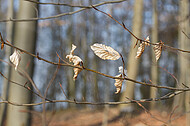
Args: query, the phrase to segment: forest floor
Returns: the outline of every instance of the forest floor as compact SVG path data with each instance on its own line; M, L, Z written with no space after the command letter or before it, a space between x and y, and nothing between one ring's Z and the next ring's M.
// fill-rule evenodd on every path
M109 111L107 111L107 118L108 126L168 126L166 125L173 126L186 126L185 122L186 122L185 114L180 114L168 113L164 111L163 112L155 111L149 111L148 113L144 111L142 112L135 113L129 116L128 114L123 114L121 115L118 110L119 109L113 108L109 108ZM70 109L72 110L65 110L54 112L47 112L47 118L49 126L101 126L103 121L105 118L104 110L80 109L82 110L74 109ZM34 114L32 117L32 126L41 126L41 117Z

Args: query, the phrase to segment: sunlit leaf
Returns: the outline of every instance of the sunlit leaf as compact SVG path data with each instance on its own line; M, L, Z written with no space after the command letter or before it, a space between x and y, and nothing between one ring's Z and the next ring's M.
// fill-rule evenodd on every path
M116 94L120 93L122 86L122 84L123 80L121 79L115 79L115 83L114 84L116 88L116 90L115 94ZM117 77L122 77L122 74L118 74L120 75L114 76Z
M74 72L73 80L76 80L78 76L78 74L83 70L79 68L73 68ZM75 66L79 66L81 65L77 65Z
M16 49L15 49L13 53L10 57L10 61L14 64L15 68L16 71L20 63L21 59L20 51Z
M116 60L120 58L120 54L112 48L112 47L101 44L95 43L95 44L91 46L91 48L97 56L104 60Z
M123 74L124 71L125 76L127 76L127 70L125 69L123 70L123 66L120 66L119 69L119 73Z
M70 55L73 55L74 53L74 49L75 51L76 47L74 44L72 44L72 48L70 52Z
M161 55L162 49L162 45L163 43L161 41L160 43L156 43L156 45L154 45L153 49L155 53L156 59L156 63L158 61Z
M145 47L145 45L143 41L141 44L140 42L140 46L138 48L136 58L140 58L140 57L144 51Z
M151 44L147 43L150 42L149 40L149 36L144 40L147 41L149 42L146 42L142 41L144 42L140 43L140 46L138 48L136 58L140 58L140 57L143 53L145 49L145 46L149 46Z
M77 47L73 44L72 43L72 48L69 55L68 55L65 57L69 59L69 62L73 62L73 65L76 66L80 67L80 63L83 64L83 62L81 58L75 55L74 56L74 51L76 48ZM74 72L73 80L77 80L76 79L78 75L82 70L83 69L77 68L73 68Z
M120 93L122 86L123 79L115 79L115 83L114 84L116 88L116 90L115 94L116 94ZM123 77L123 73L124 71L124 76L127 76L127 70L123 69L123 68L121 65L119 68L119 73L122 73L114 77Z

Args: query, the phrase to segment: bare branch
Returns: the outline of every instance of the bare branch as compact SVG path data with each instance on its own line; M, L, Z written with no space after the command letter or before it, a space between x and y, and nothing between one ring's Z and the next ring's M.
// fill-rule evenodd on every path
M43 97L42 95L33 91L24 85L13 81L4 76L4 74L0 72L0 74L3 78L12 83L19 86L24 88L31 92L32 93L38 96L43 99L44 99L48 101L52 101L48 99ZM1 58L0 60L2 62L4 62L14 67L13 65L7 62L2 60ZM27 82L26 81L26 83L27 83Z
M152 43L150 42L142 39L136 36L127 28L126 28L124 23L122 21L122 25L121 23L118 22L120 21L118 21L109 14L98 9L94 6L92 5L93 8L98 11L106 15L112 19L120 25L126 30L136 39L137 39L137 41L135 45L136 46L139 40L141 44L143 42L144 42L148 43L152 45L158 45L154 43ZM174 50L183 52L190 53L190 51L180 49L165 45L165 44L162 45L166 48L168 48Z
M182 32L189 40L190 38L183 30Z
M68 15L71 15L82 11L88 9L92 8L92 6L87 6L89 7L82 8L76 11L65 13L60 14L52 16L41 18L35 18L21 19L15 19L11 18L2 20L0 20L0 22L7 22L11 21L16 22L21 22L32 21L43 20L56 18ZM103 2L98 4L92 5L95 7L96 7L107 4L120 3L125 1L127 0L121 0L119 1L111 1Z
M155 84L151 84L143 82L141 82L131 79L127 77L124 78L111 76L97 71L91 69L85 68L84 70L90 71L97 74L110 78L115 79L125 79L125 80L133 82L139 84L146 86L148 86L158 88L162 88L171 90L180 91L190 91L190 89L176 88L165 86L158 86ZM53 62L50 61L40 57L39 56L38 54L36 55L29 52L20 48L16 47L13 45L6 42L4 42L4 44L16 49L20 50L20 51L25 53L38 59L51 64L54 65L66 66L73 67L81 69L83 69L84 65L83 67L79 66L77 66L70 64L59 63Z
M59 84L63 93L66 98L67 100L68 98L60 82Z
M186 91L177 91L175 92L172 93L172 92L159 98L144 99L138 100L132 101L134 100L129 101L117 102L80 102L75 100L77 99L73 100L57 100L45 101L45 103L59 103L57 102L65 103L63 102L68 103L80 104L95 105L112 105L127 104L139 102L139 103L150 102L155 101L159 101L173 98L173 97L182 93ZM0 104L4 103L9 104L16 106L35 106L39 105L44 104L44 102L34 103L26 104L22 104L9 101L4 101L2 98L2 102L1 100Z
M147 110L140 102L135 100L131 100L130 98L126 97L128 100L133 101L136 103L138 104L136 105L138 105L143 109L144 109L147 114L148 114L154 119L165 124L167 124L167 123L159 119L153 115L152 114L152 113Z
M58 5L72 7L85 8L86 8L90 9L91 7L92 6L87 6L77 5L73 5L62 3L57 2L59 3L44 3L32 0L24 0L26 1L38 4L45 5ZM109 4L118 3L125 1L128 1L126 0L120 0L118 1L110 1L102 2L101 5Z

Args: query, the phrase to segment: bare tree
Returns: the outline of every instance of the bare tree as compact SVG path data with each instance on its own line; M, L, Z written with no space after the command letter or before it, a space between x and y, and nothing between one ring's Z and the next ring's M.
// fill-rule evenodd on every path
M152 41L153 43L157 43L158 41L158 17L157 4L157 0L152 0L153 4L153 15L152 20L153 18L152 34ZM152 59L153 63L151 69L151 77L152 83L153 83L157 84L158 80L158 76L157 63L154 57L155 57L154 50L152 50ZM157 93L157 89L155 88L151 88L150 95L151 98L155 98ZM155 107L155 102L152 102L150 107L152 108L150 109L154 109Z
M136 36L141 37L142 22L143 16L143 0L135 0L134 5L133 23L132 31ZM132 44L131 45L129 55L127 67L128 75L128 77L135 79L136 79L138 72L138 63L139 65L138 59L135 58L137 50L137 48L134 49L134 45ZM126 97L128 97L132 99L134 98L134 96L135 84L132 82L127 82L127 86L126 89L122 94L120 101L125 101L126 99ZM126 108L131 109L128 111L130 111L135 108L132 108L132 105L126 105L128 106L121 105L120 107L121 111L125 110ZM131 42L132 43L135 43L136 41L136 39L132 37Z
M187 49L188 51L189 44L188 46L189 41L187 37L186 37L184 33L188 34L189 30L189 22L186 18L189 14L189 9L188 0L183 0L185 1L180 1L179 18L180 16L179 20L178 37L179 38L178 42L179 47L183 49ZM181 83L188 85L188 76L189 66L188 68L189 62L189 55L187 54L188 55L181 53L179 55L179 84L183 84ZM180 111L184 111L185 105L185 94L181 94L181 95L175 98L174 102L174 106L180 106L178 110ZM179 86L178 84L177 86Z
M9 81L8 81L5 79L4 79L2 91L2 96L1 96L4 100L8 100L8 93L9 85ZM6 30L7 34L6 38L10 41L12 42L13 33L12 35L13 29L13 22L8 22L6 25ZM4 125L3 124L5 120L6 114L7 105L3 104L0 107L0 125ZM9 18L13 17L13 0L9 0L8 3L9 4L7 12L7 18ZM6 48L5 51L5 61L7 58L8 60L11 53L11 48ZM5 76L10 77L10 67L11 66L7 65L5 67L4 74L5 72Z
M186 50L190 50L190 46L188 37L185 35L190 33L190 23L187 17L189 16L189 1L187 0L182 0L184 1L180 1L179 17L178 39L179 38L178 42L179 44L179 48L186 49ZM180 53L179 56L179 83L182 84L182 83L188 86L190 86L190 78L189 80L190 72L190 68L189 64L190 64L189 58L190 58L188 54L184 54ZM190 111L190 103L189 105L190 99L190 92L185 92L187 93L182 94L179 96L175 97L174 102L174 108L175 106L179 106L178 112L179 111L184 111L184 108L186 112L189 111ZM186 117L187 122L187 126L190 126L190 122L189 117L190 119L190 114L187 114L187 119Z
M36 31L36 21L31 21L33 22L17 22L15 27L14 36L14 45L15 45L32 53L36 52L35 51ZM30 114L25 112L20 112L22 111L26 111L30 109L29 107L23 106L16 106L8 105L7 116L7 120L6 125L9 126L17 126L26 125L24 126L30 125ZM27 83L27 80L23 77L18 74L19 70L21 69L25 70L32 78L33 70L33 58L28 55L24 54L20 54L22 55L22 59L18 71L15 71L15 69L11 69L11 80L13 80L22 83L23 85ZM15 102L26 103L30 103L32 98L31 93L27 90L19 87L11 83L10 85L9 92L9 98L8 96L9 101ZM37 7L38 6L34 3L29 3L24 0L20 0L20 4L19 11L17 17L17 18L21 19L22 18L35 18L38 12L36 11Z

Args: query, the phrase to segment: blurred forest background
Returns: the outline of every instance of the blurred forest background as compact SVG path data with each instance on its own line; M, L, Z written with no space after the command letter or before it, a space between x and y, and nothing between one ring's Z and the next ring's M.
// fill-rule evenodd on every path
M40 0L41 3L65 3L65 5L40 4L27 0L0 0L0 31L4 39L16 46L50 61L58 62L57 52L63 59L69 61L64 57L70 53L71 45L74 44L78 47L75 52L83 61L86 68L92 69L113 76L118 75L118 67L123 65L120 60L114 61L106 61L97 57L89 47L95 43L99 43L111 46L124 56L128 77L138 81L156 84L160 86L179 87L185 88L183 84L190 86L190 54L166 48L163 49L160 59L156 62L152 48L147 47L145 51L139 59L135 58L138 46L134 48L136 40L116 22L107 16L97 11L89 6L110 1L112 0ZM100 5L95 7L110 14L120 22L122 22L138 37L143 39L149 36L152 43L163 41L165 45L185 50L190 50L190 6L190 0L118 0L118 2ZM80 101L97 102L108 102L127 101L126 97L137 100L152 98L158 98L173 91L160 88L158 89L133 83L129 81L124 81L121 93L115 95L114 79L107 78L91 72L83 70L75 81L73 81L73 71L72 67L61 66L56 76L48 90L46 97L52 100L63 100L67 99ZM37 86L40 90L41 94L45 94L47 86L54 77L57 66L45 62L22 53L22 59L20 67L28 72ZM35 103L40 102L43 100L27 90L13 84L0 75L0 92L1 100L7 100L22 104L23 103ZM175 112L186 113L190 111L190 92L188 91L176 96L172 99L161 101L146 103L142 104L149 110L157 110L170 112L177 108ZM20 107L1 103L0 106L0 125L4 124L18 126L22 123L15 123L21 118L30 118L30 112L18 112L18 110L29 110L25 105ZM99 106L69 103L58 102L45 105L46 111L56 111L74 108L79 109L87 108L90 109L100 109L105 111L110 109L109 105L105 105ZM0 72L10 79L23 85L28 81L15 72L14 68L9 65L5 62L0 62ZM139 109L136 104L125 104L127 105L110 106L113 107L118 107L121 113L126 112L131 113ZM12 48L6 46L0 53L0 59L9 62L9 56L14 52ZM36 111L43 112L43 104L31 107ZM188 115L186 125L190 126L190 115ZM46 19L44 17L50 17L58 14L58 17ZM62 91L59 84L61 84L66 94L66 97ZM30 121L25 121L24 124L30 124ZM28 19L20 21L16 19ZM17 113L21 114L17 119Z

